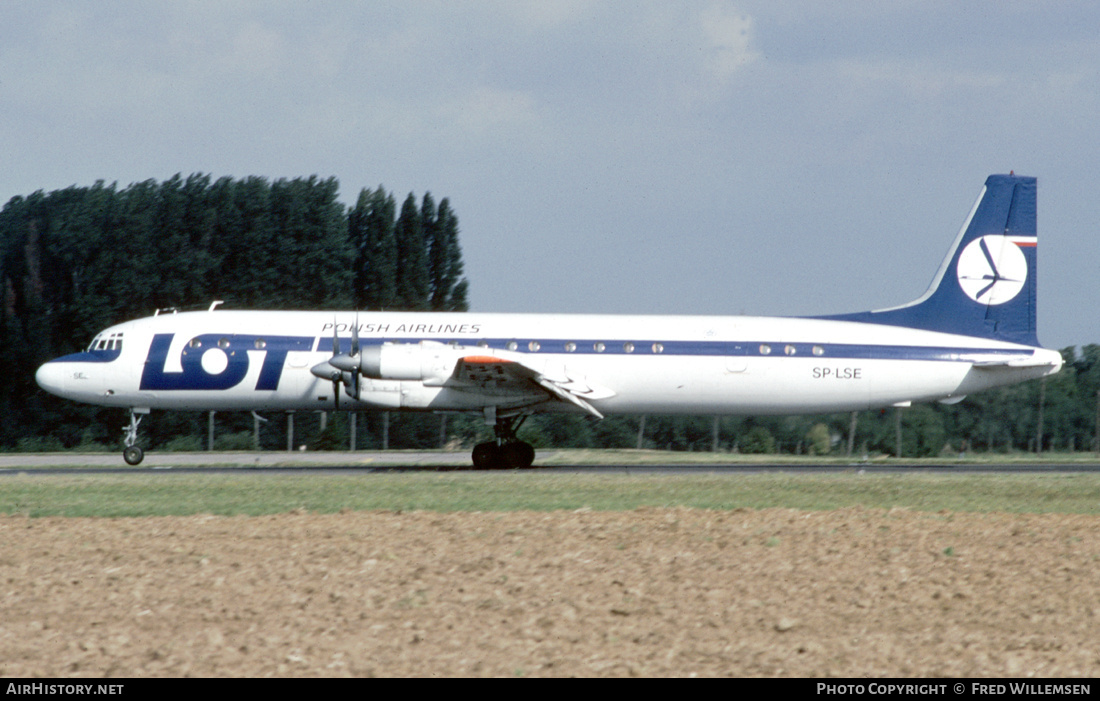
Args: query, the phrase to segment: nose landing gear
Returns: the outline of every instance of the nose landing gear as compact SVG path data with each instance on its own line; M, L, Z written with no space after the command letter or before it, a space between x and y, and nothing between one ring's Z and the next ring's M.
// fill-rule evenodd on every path
M144 453L142 448L136 445L138 428L143 415L149 413L149 409L132 408L130 411L130 424L122 429L125 435L124 440L125 447L123 453L123 457L125 462L130 465L137 465L141 463L144 457Z

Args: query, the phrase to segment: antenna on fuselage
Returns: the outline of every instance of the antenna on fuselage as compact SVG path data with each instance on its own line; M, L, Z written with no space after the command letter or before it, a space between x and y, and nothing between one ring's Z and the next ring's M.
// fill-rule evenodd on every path
M208 310L209 312L213 312L217 306L218 306L224 303L224 301L222 300L217 300L213 301Z

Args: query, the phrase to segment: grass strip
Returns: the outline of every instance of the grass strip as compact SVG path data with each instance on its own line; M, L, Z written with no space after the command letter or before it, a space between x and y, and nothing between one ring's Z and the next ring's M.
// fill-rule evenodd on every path
M557 474L535 471L518 473L386 473L351 475L321 473L314 475L245 474L21 475L0 479L0 515L116 517L206 514L255 515L282 513L298 509L325 514L343 510L536 511L588 508L595 510L627 510L643 507L683 507L719 509L786 507L807 510L824 510L855 506L886 509L900 507L923 511L1100 513L1100 475L1086 474L841 474L634 475Z

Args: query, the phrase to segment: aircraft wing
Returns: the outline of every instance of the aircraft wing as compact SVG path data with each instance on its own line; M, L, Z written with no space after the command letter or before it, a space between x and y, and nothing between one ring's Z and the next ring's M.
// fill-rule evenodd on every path
M552 399L569 402L598 418L604 417L588 400L605 398L615 395L612 391L592 386L582 379L571 378L563 368L548 371L536 369L521 360L491 355L470 355L461 357L456 364L453 378L460 384L491 392L522 390L540 388L548 393Z

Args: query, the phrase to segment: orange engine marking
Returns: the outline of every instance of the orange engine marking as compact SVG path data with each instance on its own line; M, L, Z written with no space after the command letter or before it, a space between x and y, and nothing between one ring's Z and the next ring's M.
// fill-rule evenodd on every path
M504 360L500 358L489 356L467 356L462 358L462 361L468 364L511 364L513 361Z

